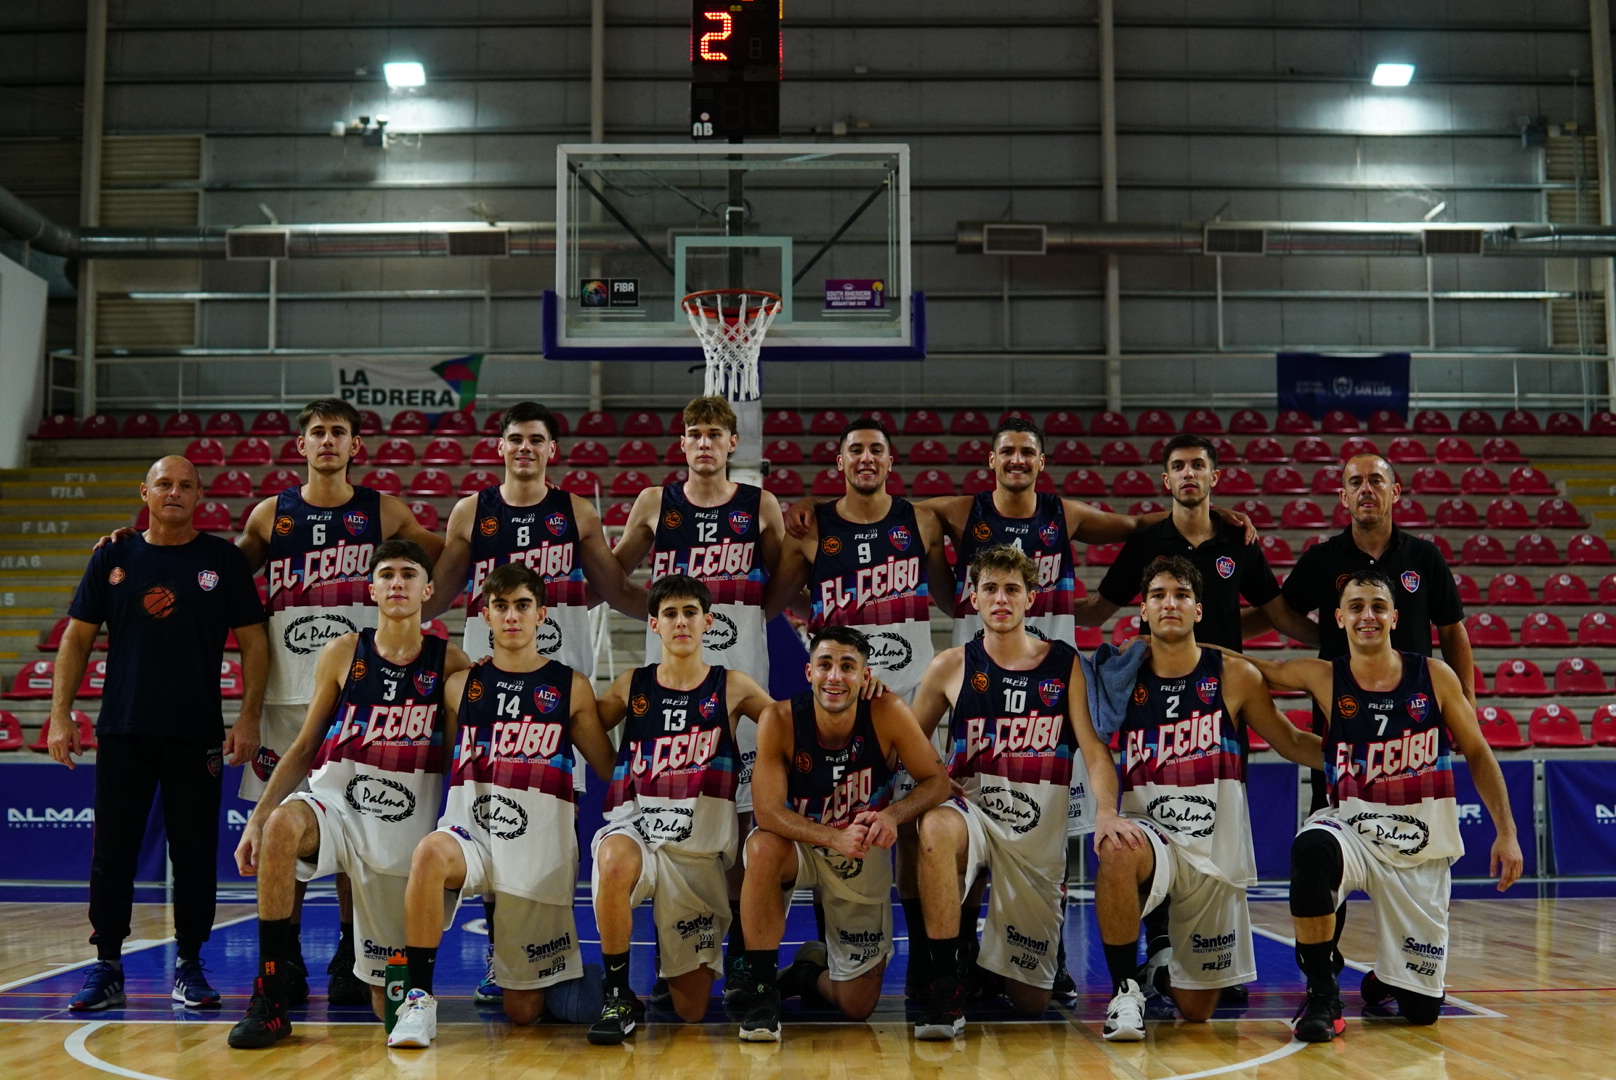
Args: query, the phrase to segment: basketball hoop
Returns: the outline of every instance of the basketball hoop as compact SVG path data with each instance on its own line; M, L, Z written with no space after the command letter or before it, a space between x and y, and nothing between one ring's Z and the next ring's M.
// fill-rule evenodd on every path
M755 401L760 398L759 357L765 334L782 307L781 297L768 291L747 289L726 289L695 292L683 297L683 307L704 350L706 361L705 394L720 395L731 401Z

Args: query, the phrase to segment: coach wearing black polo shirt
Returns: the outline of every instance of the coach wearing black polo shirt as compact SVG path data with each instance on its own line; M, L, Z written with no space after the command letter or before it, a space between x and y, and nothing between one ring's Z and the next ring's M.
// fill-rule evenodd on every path
M1118 610L1136 602L1138 584L1145 568L1159 557L1184 556L1203 576L1202 618L1195 628L1196 640L1239 651L1242 645L1240 597L1266 612L1283 606L1280 588L1259 545L1248 543L1244 529L1211 512L1210 496L1219 478L1215 447L1198 435L1180 434L1165 443L1162 482L1173 502L1170 514L1159 522L1136 531L1126 542L1094 594L1076 603L1076 623L1097 627Z
M1455 670L1470 704L1475 705L1472 650L1463 621L1464 613L1452 572L1434 543L1398 529L1392 522L1392 507L1402 491L1390 464L1379 455L1365 454L1350 458L1344 466L1340 499L1353 518L1349 528L1304 552L1284 585L1282 594L1288 617L1318 611L1318 657L1329 661L1348 654L1347 635L1333 618L1342 584L1352 572L1373 567L1394 582L1397 619L1391 638L1394 649L1431 656L1431 627L1435 624L1443 658ZM1314 773L1314 811L1323 806L1322 774ZM1314 708L1314 730L1322 733L1325 718Z
M202 488L194 466L182 457L168 456L153 464L140 488L151 519L148 530L94 552L72 602L56 662L48 743L52 758L70 768L82 746L70 711L95 638L103 622L110 632L106 674L97 732L93 854L90 875L90 919L98 956L70 1010L101 1010L124 1002L121 944L129 936L135 872L152 801L159 787L174 881L173 898L178 963L172 997L189 1008L217 1007L221 1001L206 981L199 956L215 917L218 824L225 753L233 764L250 761L256 752L268 656L264 611L245 558L232 542L195 530L192 519ZM224 645L232 628L241 647L244 693L237 722L226 739L222 716L220 682Z

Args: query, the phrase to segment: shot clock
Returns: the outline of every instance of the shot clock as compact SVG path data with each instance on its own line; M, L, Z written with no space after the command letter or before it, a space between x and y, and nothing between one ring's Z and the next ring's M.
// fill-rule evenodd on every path
M775 138L779 136L779 83L783 76L783 53L780 29L782 0L694 0L690 34L691 84L691 136L697 140L735 140L747 138Z

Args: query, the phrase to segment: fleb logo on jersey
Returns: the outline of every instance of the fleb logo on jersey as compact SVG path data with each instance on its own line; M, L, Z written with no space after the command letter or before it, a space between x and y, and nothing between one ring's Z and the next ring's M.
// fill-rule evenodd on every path
M356 659L352 665L350 673L350 680L355 682L363 680L366 676L368 672L368 668L362 659Z
M718 694L715 692L706 699L701 701L698 706L700 712L704 719L711 720L717 713L719 709L719 701Z
M414 683L419 693L424 696L430 696L437 685L438 679L438 672L419 672L414 679Z
M484 688L480 680L473 678L467 684L465 692L466 700L473 703L481 699L484 693Z
M1409 714L1416 722L1423 721L1429 712L1430 700L1425 693L1416 693L1408 699L1406 706Z
M744 535L750 528L754 517L748 511L736 510L729 515L729 524L732 532L738 535Z
M1226 580L1231 578L1236 568L1235 560L1228 556L1220 556L1215 562L1215 568L1220 577Z
M556 512L547 516L545 520L546 529L556 536L560 536L565 533L568 523L568 518L564 513Z
M1209 705L1213 703L1217 696L1219 688L1219 683L1216 677L1208 676L1199 681L1196 685L1197 694L1202 702Z
M827 536L822 539L821 546L821 551L828 556L833 556L839 553L842 549L842 542L838 537L832 536Z
M277 535L285 536L291 533L294 527L294 523L292 517L285 515L278 516L274 524L274 530Z
M1053 522L1049 522L1042 526L1039 532L1040 539L1046 548L1054 546L1058 540L1059 534L1059 526Z
M480 519L478 526L479 533L486 537L491 537L497 534L499 530L499 521L494 517L490 516Z
M199 586L205 591L210 592L218 585L220 579L217 572L210 570L205 570L198 573L197 578Z
M634 696L630 703L630 708L634 715L639 716L645 716L649 710L649 703L648 699L644 694Z
M682 522L682 516L677 510L670 510L664 516L663 520L664 524L668 529L673 530L678 528Z
M361 511L351 511L343 515L344 525L350 534L356 536L362 533L368 525L368 516Z
M1410 593L1416 592L1419 587L1421 579L1419 574L1414 571L1406 571L1401 574L1400 579L1402 585L1405 590Z
M898 525L889 530L888 537L891 544L901 552L906 551L912 542L912 535L906 526Z
M1342 695L1336 699L1336 709L1344 719L1351 719L1356 716L1359 710L1359 704L1356 698L1350 695Z
M985 672L978 671L973 674L971 683L974 690L979 693L984 693L988 690L989 682L989 678Z
M973 535L976 540L983 542L989 541L992 537L992 530L986 522L978 522L973 531Z
M1040 698L1047 707L1053 707L1065 691L1065 684L1063 680L1056 678L1051 678L1041 682L1038 689Z
M554 687L546 685L535 689L533 694L536 705L541 713L548 714L556 708L560 701L560 695Z

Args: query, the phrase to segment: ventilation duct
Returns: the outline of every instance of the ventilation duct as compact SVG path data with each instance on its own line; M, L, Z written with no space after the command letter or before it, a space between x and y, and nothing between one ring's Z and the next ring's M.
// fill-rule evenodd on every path
M1203 238L1204 254L1216 256L1261 256L1266 254L1266 230L1259 228L1207 226Z
M1047 246L1047 226L1040 224L1022 224L988 223L983 226L982 253L986 255L1045 255Z

